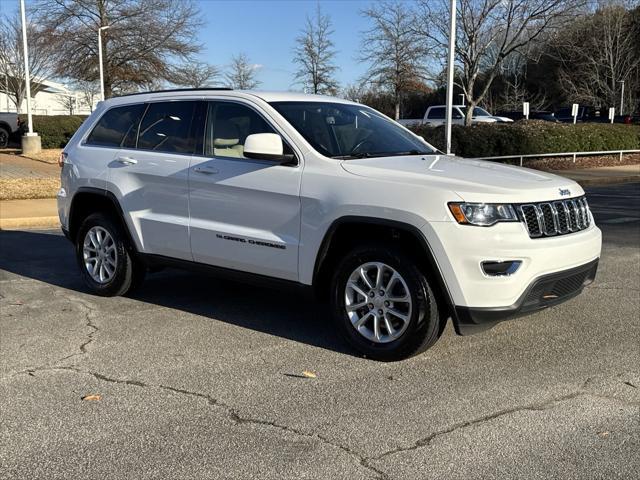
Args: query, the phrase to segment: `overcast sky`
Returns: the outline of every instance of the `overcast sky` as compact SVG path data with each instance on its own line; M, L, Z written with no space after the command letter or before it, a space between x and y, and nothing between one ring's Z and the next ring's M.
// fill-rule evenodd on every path
M206 22L200 33L200 40L203 45L202 60L223 67L229 63L232 55L244 51L253 63L260 65L259 78L262 82L260 89L286 90L299 87L292 84L295 66L291 61L295 40L304 24L306 15L313 15L317 4L316 0L198 0L202 15ZM331 17L335 32L333 38L337 52L336 63L340 68L337 77L342 85L356 82L366 67L356 61L360 40L360 32L367 29L367 23L359 12L373 2L360 0L320 0L321 8ZM19 0L0 0L0 13L15 13L19 7ZM28 14L30 1L26 0Z

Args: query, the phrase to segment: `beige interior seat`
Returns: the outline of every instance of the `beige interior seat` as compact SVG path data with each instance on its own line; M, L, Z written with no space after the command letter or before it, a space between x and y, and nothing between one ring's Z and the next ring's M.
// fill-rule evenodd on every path
M217 121L214 129L213 136L214 155L219 156L239 158L243 158L243 145L240 144L240 135L237 127L232 123L228 121Z

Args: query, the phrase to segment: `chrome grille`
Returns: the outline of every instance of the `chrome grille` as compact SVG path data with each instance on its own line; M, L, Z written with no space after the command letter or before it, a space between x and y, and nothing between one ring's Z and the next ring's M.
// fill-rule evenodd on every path
M554 236L577 232L585 229L589 227L591 223L591 217L587 201L585 197L549 202L544 202L532 204L524 204L519 206L518 209L522 222L526 225L530 238L536 238Z

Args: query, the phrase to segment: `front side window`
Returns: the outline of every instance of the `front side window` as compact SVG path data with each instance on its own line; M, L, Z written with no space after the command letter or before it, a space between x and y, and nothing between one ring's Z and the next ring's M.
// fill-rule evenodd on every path
M248 135L260 133L277 133L259 114L252 109L244 105L231 102L210 102L208 108L207 122L205 130L205 156L229 157L234 158L244 158L244 144Z
M445 117L445 108L443 107L436 107L430 109L428 118L431 119L444 119Z
M150 103L142 121L140 125L137 144L138 149L170 153L192 154L194 147L194 138L190 131L194 111L197 101L175 101L173 102L164 102Z
M380 156L431 154L436 150L381 114L370 108L361 105L323 102L272 102L272 106L320 153L326 156L336 158L358 158Z
M145 107L144 103L110 108L100 119L86 140L86 145L92 145L118 148L123 147L134 147L138 126Z

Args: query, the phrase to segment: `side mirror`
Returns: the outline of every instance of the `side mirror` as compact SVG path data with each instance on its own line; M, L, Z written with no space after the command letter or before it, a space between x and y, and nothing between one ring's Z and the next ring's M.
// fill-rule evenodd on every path
M278 134L268 133L260 133L247 136L244 145L244 156L248 158L257 159L269 160L282 163L286 161L290 161L290 159L284 155L282 138Z

